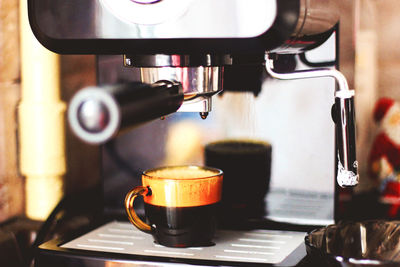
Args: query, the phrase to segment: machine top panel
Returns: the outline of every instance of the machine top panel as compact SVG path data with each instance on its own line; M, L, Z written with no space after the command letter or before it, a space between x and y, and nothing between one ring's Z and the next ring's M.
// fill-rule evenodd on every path
M260 0L248 2L248 0L221 0L217 1L211 0L167 0L155 1L151 4L141 4L142 1L122 0L51 0L33 0L32 5L32 21L51 38L68 39L136 39L189 38L251 38L262 34L270 28L275 20L277 9L276 0Z
M166 53L194 53L203 52L212 53L225 52L229 53L234 52L264 51L277 46L287 39L294 30L298 21L300 9L300 0L201 0L84 0L28 0L29 15L32 28L39 41L49 49L61 53L83 53L106 54L137 53L141 54ZM266 38L265 34L273 34L275 36Z

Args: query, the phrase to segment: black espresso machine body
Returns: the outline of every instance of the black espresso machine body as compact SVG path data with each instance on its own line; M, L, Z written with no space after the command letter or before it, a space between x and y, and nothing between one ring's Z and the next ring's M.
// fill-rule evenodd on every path
M81 54L133 54L137 55L156 54L191 54L198 55L203 53L216 54L254 54L272 51L298 53L305 49L318 46L328 38L339 18L337 1L274 0L264 1L217 1L184 1L170 0L154 1L150 4L145 1L119 1L103 0L95 1L33 0L29 2L30 21L34 34L45 47L58 53Z
M70 102L68 118L73 132L84 141L95 145L103 144L105 159L115 152L115 137L133 126L179 111L198 111L204 119L211 110L211 97L223 91L249 91L255 95L260 93L266 69L270 76L285 80L332 76L337 84L332 80L335 97L333 113L336 125L336 148L332 148L334 179L339 172L346 178L337 179L342 186L354 186L358 178L355 154L352 91L348 89L345 79L335 69L337 55L326 65L333 67L316 71L308 66L296 69L296 55L315 48L337 37L340 1L334 0L219 0L155 0L151 1L139 0L28 0L29 20L36 38L48 49L61 54L98 54L99 86L88 90L97 97L93 100L86 89ZM104 232L88 232L52 240L39 246L35 266L166 266L170 264L219 265L243 266L248 265L306 266L304 243L300 242L282 261L255 261L251 258L237 257L231 261L229 257L218 255L214 259L191 256L193 252L162 251L158 253L150 248L147 252L128 254L120 252L111 244L130 245L128 236L119 235L122 240L101 240L85 235L94 233L105 236L112 230L123 234L126 226L122 221L104 225ZM249 223L247 230L255 231L284 230L307 230L311 227L262 220ZM104 212L108 221L120 218L120 211L115 212L113 205L122 199L114 192L105 192ZM115 58L103 55L124 55L117 70L119 79L102 77L101 72L110 74L110 68L105 66L115 64ZM85 114L85 104L89 102L97 107L100 115L95 119ZM71 244L70 241L80 237L101 242L96 244ZM148 162L138 160L139 168L147 168ZM105 175L104 185L114 178ZM155 106L160 106L159 112L153 112ZM149 133L139 127L135 131ZM105 117L109 118L106 122L98 120ZM259 255L270 253L259 251ZM243 79L248 86L243 87ZM171 95L164 93L174 91Z

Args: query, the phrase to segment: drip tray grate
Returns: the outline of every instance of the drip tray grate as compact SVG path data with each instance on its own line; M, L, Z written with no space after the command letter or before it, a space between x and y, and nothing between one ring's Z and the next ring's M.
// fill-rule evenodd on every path
M233 231L219 230L214 239L215 245L210 247L174 248L165 247L154 243L152 236L138 230L128 222L118 222L114 221L102 226L61 246L63 248L124 254L187 259L205 260L231 262L240 262L277 264L283 261L298 247L304 242L305 233L284 231L267 230Z

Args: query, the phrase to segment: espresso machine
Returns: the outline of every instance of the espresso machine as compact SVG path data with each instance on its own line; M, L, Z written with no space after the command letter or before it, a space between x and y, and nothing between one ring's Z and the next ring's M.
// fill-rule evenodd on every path
M138 158L146 153L137 148L137 144L144 145L143 137L155 132L162 135L171 120L179 121L181 116L212 123L212 114L225 104L233 107L235 103L221 103L221 99L238 92L261 98L265 87L275 79L311 81L318 78L329 77L331 100L327 113L332 133L329 176L341 187L353 187L359 182L355 146L354 91L349 89L346 79L337 69L337 45L340 1L288 0L219 0L89 0L84 2L77 0L28 0L29 18L34 35L48 49L60 54L98 54L98 86L81 89L69 102L68 121L72 130L82 141L95 145L103 145L104 181L104 191L119 178L114 175L107 175L107 166L114 164L107 161L115 150L115 144L126 142L136 144ZM119 221L118 204L124 196L109 189L104 195L104 211L114 220L80 236L59 238L40 245L35 266L139 266L143 265L166 266L171 264L220 265L242 266L247 265L265 265L294 266L300 264L305 255L303 243L304 233L280 227L277 233L260 223L249 232L222 231L220 237L222 241L209 250L198 248L177 251L169 249L163 250L150 242L147 247L131 248L142 237L139 232L132 235L130 224ZM308 51L314 51L325 45L333 49L333 60L318 64L310 64L304 55ZM273 256L267 251L257 251L267 242L284 245L275 248L279 253ZM243 252L250 235L256 245ZM142 169L155 163L150 164L142 159L135 161ZM302 95L300 101L310 103L309 95ZM155 138L149 141L155 147L162 141ZM125 188L132 185L121 179L120 187ZM283 223L305 222L294 218ZM270 211L268 219L280 219ZM233 237L236 242L223 245ZM224 253L245 253L233 256ZM332 205L331 220L335 219ZM287 235L294 242L286 242ZM272 242L266 236L274 236Z

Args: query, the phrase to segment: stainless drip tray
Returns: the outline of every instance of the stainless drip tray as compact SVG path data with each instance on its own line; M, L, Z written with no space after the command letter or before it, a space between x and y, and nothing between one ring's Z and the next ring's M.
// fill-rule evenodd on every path
M312 225L310 226L319 225L328 225L334 223L334 193L328 193L311 191L297 190L289 190L281 188L275 188L268 193L265 200L267 204L267 214L266 218L273 221L289 223L299 225Z
M304 245L304 241L305 233L301 232L278 231L274 230L229 231L225 230L216 231L215 246L205 247L181 248L169 248L154 243L152 236L144 233L138 230L128 222L118 222L114 221L104 225L88 233L62 245L60 248L108 253L117 253L120 255L135 255L179 259L186 259L229 263L229 262L236 263L243 262L250 263L273 264L281 264L298 248Z

